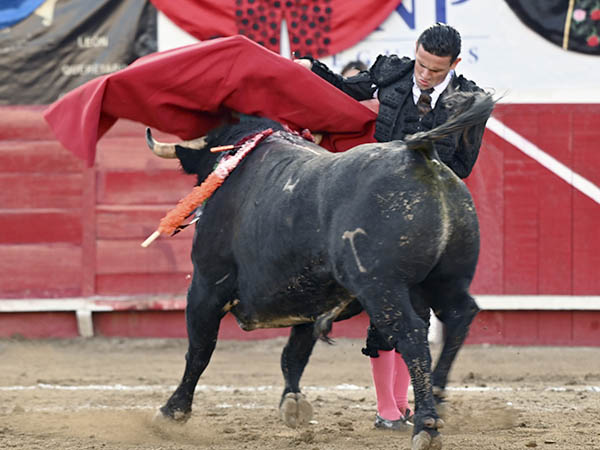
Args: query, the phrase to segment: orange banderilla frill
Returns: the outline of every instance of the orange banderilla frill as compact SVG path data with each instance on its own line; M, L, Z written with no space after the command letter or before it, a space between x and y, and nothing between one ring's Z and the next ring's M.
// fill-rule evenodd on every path
M195 187L189 194L178 202L177 206L166 214L161 220L158 229L149 236L140 246L147 247L162 234L172 234L182 225L185 220L192 212L212 195L247 154L255 148L258 143L274 132L269 128L253 136L242 144L240 149L233 155L224 156L216 167L200 185Z

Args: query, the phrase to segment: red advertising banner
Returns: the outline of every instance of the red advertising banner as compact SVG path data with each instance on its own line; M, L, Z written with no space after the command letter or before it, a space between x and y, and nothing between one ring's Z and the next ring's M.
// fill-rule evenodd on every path
M292 51L303 56L323 57L337 53L359 42L378 27L400 4L402 0L356 0L352 1L340 0L206 0L151 0L153 4L177 25L199 40L203 40L241 34L279 54L282 23L285 21Z

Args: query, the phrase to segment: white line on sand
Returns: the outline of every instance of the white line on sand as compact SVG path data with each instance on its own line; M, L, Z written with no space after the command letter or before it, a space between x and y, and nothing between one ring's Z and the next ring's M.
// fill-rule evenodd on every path
M73 391L171 391L176 389L177 385L124 385L120 384L106 385L95 384L89 385L64 385L39 383L34 385L24 385L0 386L0 391L58 390ZM280 391L282 386L242 386L220 385L198 385L195 391L216 392L230 392L234 391L249 392ZM539 388L529 387L491 386L447 386L447 391L468 392L501 392L524 391L539 391ZM329 392L368 391L373 390L372 386L367 387L347 384L332 386L304 386L302 391ZM568 391L600 393L600 386L546 386L540 390L560 392Z

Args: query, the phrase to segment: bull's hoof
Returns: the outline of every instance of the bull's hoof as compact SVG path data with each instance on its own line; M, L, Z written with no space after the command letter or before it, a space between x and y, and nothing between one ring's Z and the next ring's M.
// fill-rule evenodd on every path
M288 427L294 428L306 426L313 417L313 409L310 403L305 398L303 394L299 393L287 393L280 407L280 414L282 419Z
M440 434L436 434L433 438L430 433L424 430L413 436L411 450L442 450L442 438Z
M153 421L155 423L174 423L183 424L187 422L191 416L191 412L184 412L179 410L171 411L167 410L164 406L158 410L154 416Z
M425 419L423 423L426 428L430 428L441 429L444 427L445 423L442 419L438 418L439 419L435 419L432 417Z

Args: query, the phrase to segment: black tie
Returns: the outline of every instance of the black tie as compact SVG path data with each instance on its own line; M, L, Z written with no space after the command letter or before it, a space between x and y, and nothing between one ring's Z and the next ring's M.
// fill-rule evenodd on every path
M431 88L427 90L421 90L421 94L416 104L420 117L424 116L432 110L431 101L431 93L435 89Z

